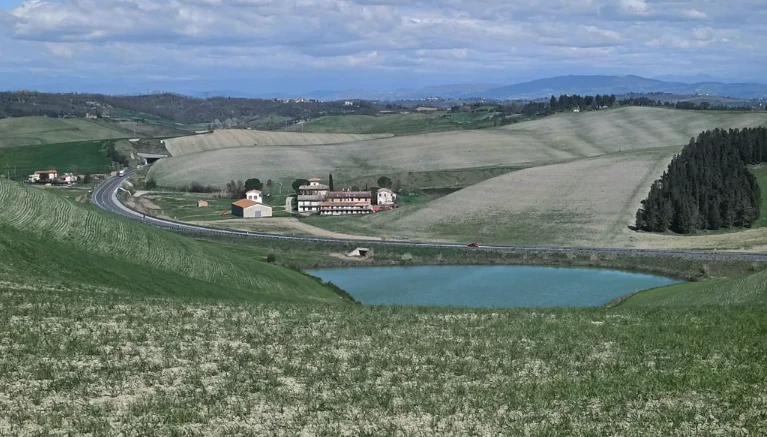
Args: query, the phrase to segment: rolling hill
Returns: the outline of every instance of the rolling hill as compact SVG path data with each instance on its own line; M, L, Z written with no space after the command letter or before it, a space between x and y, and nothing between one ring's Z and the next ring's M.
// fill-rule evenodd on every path
M178 235L114 217L94 208L84 206L36 188L0 180L0 270L0 276L6 282L21 284L26 287L61 287L72 290L80 286L97 287L120 294L130 292L160 296L233 298L257 301L294 301L341 302L340 298L311 278L276 265L255 260L251 257L230 251L226 247L200 242Z
M218 130L211 133L186 136L165 140L166 149L175 157L196 153L228 148L247 147L278 146L292 145L299 146L334 144L368 140L389 136L388 135L327 134L278 132L250 130L229 129L225 130Z
M102 124L98 122L84 119L71 119L40 117L0 118L0 148L29 145L37 145L120 138L127 138L131 136L129 132Z
M747 127L767 123L767 113L745 113L686 111L640 107L626 107L613 110L578 114L568 113L498 129L436 133L389 138L315 147L297 146L268 146L229 148L175 157L158 162L149 173L162 186L181 186L193 182L221 186L233 179L257 178L289 181L298 177L322 176L330 172L340 181L391 173L440 171L478 167L531 166L597 156L624 151L683 145L703 130L718 127Z

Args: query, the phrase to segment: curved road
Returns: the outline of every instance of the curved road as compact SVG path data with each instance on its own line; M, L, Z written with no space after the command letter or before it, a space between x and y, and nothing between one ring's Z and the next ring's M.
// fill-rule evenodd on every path
M148 216L144 218L142 214L127 207L116 197L121 184L131 173L127 173L125 177L112 177L95 188L92 194L93 203L105 211L133 220L141 221L156 227L176 231L205 235L216 235L289 241L298 241L328 243L343 243L357 246L364 245L379 245L410 247L448 248L466 248L466 244L413 241L352 240L342 239L284 235L219 229L161 219ZM572 247L526 246L483 244L478 250L502 250L527 253L570 253L584 255L620 255L643 256L668 256L692 259L767 261L767 253L678 250L658 250L606 248Z

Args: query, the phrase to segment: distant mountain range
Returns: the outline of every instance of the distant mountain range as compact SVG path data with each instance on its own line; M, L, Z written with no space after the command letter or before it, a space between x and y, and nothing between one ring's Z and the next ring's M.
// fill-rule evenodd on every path
M678 76L676 81L646 78L634 75L620 76L592 75L571 75L541 79L505 86L494 84L459 84L428 87L419 89L404 89L380 92L364 90L331 91L327 90L310 92L300 95L250 95L246 93L221 91L193 94L198 97L209 96L254 97L268 98L275 97L300 97L324 100L364 99L369 100L391 100L424 99L432 97L451 99L483 98L490 99L534 99L563 94L579 94L584 95L607 94L621 95L631 93L647 93L660 92L687 95L700 94L741 99L767 98L767 84L753 83L728 83L715 81L687 82L696 78L709 78L705 76Z

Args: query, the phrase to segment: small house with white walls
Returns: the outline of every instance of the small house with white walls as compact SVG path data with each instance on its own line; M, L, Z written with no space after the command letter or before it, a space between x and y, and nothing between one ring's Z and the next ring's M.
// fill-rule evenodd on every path
M253 218L272 217L272 208L266 205L247 199L243 199L236 202L232 203L232 207L231 212L233 216L245 218Z
M395 203L397 196L393 191L387 188L379 188L377 192L377 205L384 207L388 206L392 207Z
M259 203L263 203L262 192L258 190L253 189L253 190L248 191L244 194L246 194L246 199L252 201Z

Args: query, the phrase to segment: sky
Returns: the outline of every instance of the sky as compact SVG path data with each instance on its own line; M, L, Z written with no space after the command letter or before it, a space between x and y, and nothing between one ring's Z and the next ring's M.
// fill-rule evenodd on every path
M759 0L257 0L0 0L0 88L127 93L154 91L194 92L227 90L256 94L298 93L319 90L343 90L358 89L380 91L459 83L482 83L505 85L539 78L571 74L634 74L647 77L705 75L728 81L767 82L767 1Z

